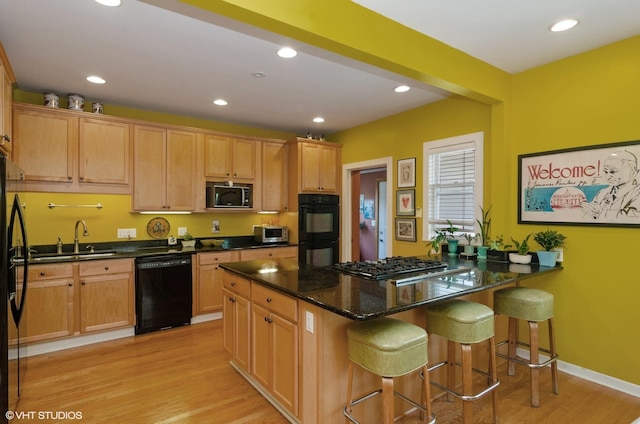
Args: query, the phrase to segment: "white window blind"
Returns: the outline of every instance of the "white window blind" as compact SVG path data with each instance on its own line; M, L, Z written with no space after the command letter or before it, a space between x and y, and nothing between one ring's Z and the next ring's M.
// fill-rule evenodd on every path
M479 208L482 203L482 133L475 133L465 136L455 137L448 139L425 143L424 148L425 179L424 183L425 191L423 198L426 204L424 209L427 213L425 224L423 228L423 239L428 240L435 236L435 231L447 226L449 221L462 232L475 234L477 231L475 222Z

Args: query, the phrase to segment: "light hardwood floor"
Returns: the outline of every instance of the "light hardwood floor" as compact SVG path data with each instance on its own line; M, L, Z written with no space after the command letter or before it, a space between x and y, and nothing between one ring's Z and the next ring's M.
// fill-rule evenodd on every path
M22 411L82 412L82 420L14 420L14 423L133 423L137 424L184 423L242 423L287 424L287 420L272 406L228 364L229 357L222 347L222 324L220 320L42 355L30 358L25 388L18 408ZM582 424L611 423L628 424L640 415L640 399L565 374L560 372L560 396L553 395L550 390L549 372L543 372L541 380L541 408L530 408L526 371L519 367L516 377L507 377L504 365L498 371L502 383L499 389L499 415L502 424L551 424L578 423ZM438 424L461 423L461 406L458 401L451 403L437 399L432 405ZM490 396L475 403L476 423L491 423ZM418 423L417 418L407 417L401 423Z

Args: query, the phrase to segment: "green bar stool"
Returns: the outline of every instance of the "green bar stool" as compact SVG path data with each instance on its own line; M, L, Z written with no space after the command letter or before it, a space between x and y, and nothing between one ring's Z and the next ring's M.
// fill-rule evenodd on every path
M545 291L537 289L524 287L512 287L494 291L494 310L496 314L509 316L508 333L508 340L499 342L497 346L508 343L508 354L496 353L500 357L508 359L508 375L513 376L515 372L515 364L519 363L528 366L530 370L530 387L531 405L538 408L540 404L539 393L539 369L551 364L552 387L553 393L559 394L557 375L557 360L558 356L555 345L555 339L553 327L554 301L553 295ZM538 322L548 321L549 341L549 349L539 348ZM529 324L530 343L528 344L518 341L518 319L526 320ZM530 355L529 361L516 355L516 349L518 345L528 347ZM541 363L539 352L543 352L549 354L549 359Z
M394 390L394 378L419 370L428 375L428 368L427 333L423 328L407 322L386 317L383 317L357 323L347 329L349 366L348 371L347 403L343 410L348 422L359 423L352 415L352 406L382 393L383 413L384 424L390 424L394 423L394 395L409 403L420 410L420 417L422 421L426 416L430 424L436 422L431 412L429 385L426 378L422 384L420 404ZM352 396L353 374L353 368L354 364L382 378L382 388L371 392L354 400Z
M493 417L494 423L498 423L497 408L497 388L500 383L497 378L494 336L494 312L488 306L473 302L457 299L426 307L426 329L429 334L435 334L447 339L447 359L428 368L432 371L447 364L447 387L431 380L431 384L448 393L448 399L452 400L454 395L463 400L463 424L471 424L473 420L473 402L491 392L493 403ZM489 341L489 364L487 373L472 367L472 344ZM487 386L477 393L473 393L473 371L488 376ZM455 391L456 365L460 365L462 369L462 393ZM461 364L456 363L456 342L461 348Z

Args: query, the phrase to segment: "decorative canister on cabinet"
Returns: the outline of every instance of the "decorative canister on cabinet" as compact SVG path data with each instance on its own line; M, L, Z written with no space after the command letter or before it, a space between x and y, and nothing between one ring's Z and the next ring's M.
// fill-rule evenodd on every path
M104 107L102 103L97 102L93 102L92 105L92 113L99 114L104 114Z
M59 97L57 94L53 93L44 93L44 106L48 107L57 108L59 107Z
M84 97L78 94L69 94L68 97L68 109L77 110L84 110Z

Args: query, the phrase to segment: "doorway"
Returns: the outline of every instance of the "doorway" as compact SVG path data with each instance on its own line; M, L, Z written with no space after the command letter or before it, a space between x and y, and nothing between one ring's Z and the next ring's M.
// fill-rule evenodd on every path
M387 157L366 161L347 164L343 164L343 172L342 179L343 183L341 219L342 224L341 233L341 262L356 261L360 258L359 236L360 232L360 184L362 176L375 170L384 173L384 184L380 184L382 179L376 181L376 191L378 192L377 205L375 212L375 238L373 242L378 257L387 257L392 256L392 244L387 235L392 234L392 224L388 218L392 216L391 202L393 182L392 171L393 161L391 157ZM384 243L380 244L380 233L383 237ZM386 222L381 222L381 217Z

